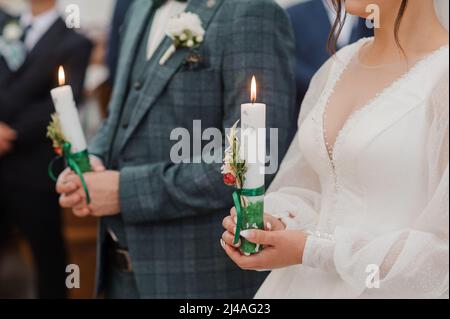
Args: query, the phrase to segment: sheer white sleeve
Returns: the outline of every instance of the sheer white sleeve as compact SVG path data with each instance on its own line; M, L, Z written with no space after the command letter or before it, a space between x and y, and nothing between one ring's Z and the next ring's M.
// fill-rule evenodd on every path
M298 133L292 143L284 159L278 174L269 189L265 199L265 208L266 212L282 219L287 226L287 228L306 229L312 228L317 219L317 213L320 209L320 195L321 193L319 180L317 175L308 164L300 151ZM302 104L298 125L301 125L316 103L322 92L327 81L332 61L329 61L318 71L312 80L308 91Z
M384 292L384 296L401 296L419 298L437 298L448 294L449 278L449 109L449 84L448 72L432 95L429 102L429 130L427 146L428 164L428 203L420 215L409 228L375 237L363 232L341 227L336 228L333 240L329 240L310 236L307 241L303 258L304 265L330 272L335 272L347 283L363 292L367 289L368 265L379 265L379 288Z

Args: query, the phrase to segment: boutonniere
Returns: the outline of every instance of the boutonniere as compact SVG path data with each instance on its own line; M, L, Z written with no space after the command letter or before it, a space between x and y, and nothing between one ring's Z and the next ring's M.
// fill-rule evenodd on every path
M172 40L172 44L164 54L159 62L160 65L164 65L178 49L184 48L193 49L199 46L204 40L205 31L202 25L202 21L198 15L191 12L184 12L179 15L172 17L169 21L166 33Z
M16 21L14 21L6 24L4 28L3 27L2 38L7 42L14 42L19 41L22 36L24 31L20 24Z
M7 23L0 32L0 57L4 58L7 64L9 69L14 72L18 70L22 66L26 59L27 50L21 39L24 33L24 30L18 21L13 20L13 21Z

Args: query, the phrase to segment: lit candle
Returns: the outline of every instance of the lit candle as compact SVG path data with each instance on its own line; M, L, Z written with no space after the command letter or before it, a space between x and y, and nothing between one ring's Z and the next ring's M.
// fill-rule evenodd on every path
M257 86L255 77L253 75L251 86L251 103L241 105L241 146L241 157L245 162L247 170L244 177L243 190L241 190L241 211L240 218L238 218L241 230L254 229L264 229L264 197L265 175L266 135L266 105L261 103L256 103L257 97ZM240 249L243 254L249 255L257 253L261 251L262 247L249 241L242 237Z
M265 167L266 145L266 105L261 103L256 103L257 97L257 88L256 79L253 75L251 87L251 103L242 104L241 109L241 134L243 157L247 165L247 174L246 172L243 188L248 189L254 189L259 188L265 185Z
M61 124L61 129L67 141L71 143L72 146L71 153L78 153L86 150L87 146L86 141L79 118L79 116L71 86L65 84L65 75L63 67L60 67L58 73L59 87L52 90L51 94L55 108Z

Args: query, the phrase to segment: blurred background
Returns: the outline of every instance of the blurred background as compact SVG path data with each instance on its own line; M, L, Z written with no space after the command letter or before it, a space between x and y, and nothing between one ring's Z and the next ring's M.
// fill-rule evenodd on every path
M57 222L55 227L60 227L64 252L51 251L45 253L37 251L26 231L14 230L3 238L2 223L6 223L1 219L4 207L2 203L6 201L5 193L1 192L3 180L2 172L0 169L0 298L19 298L64 297L64 292L59 294L45 289L51 286L50 270L38 262L39 258L50 260L60 253L66 264L78 264L81 270L81 286L77 289L70 289L67 293L68 298L92 298L94 289L96 238L97 225L94 219L76 219L68 212L59 212L62 216L61 223ZM116 9L116 0L59 0L57 4L60 14L64 15L68 5L75 4L79 6L81 15L81 29L75 31L91 42L91 50L87 61L78 61L86 66L84 70L79 70L81 88L77 98L79 104L83 125L88 138L92 137L105 116L114 78L115 64L117 60L117 40L119 25L124 14L123 9ZM331 24L328 19L327 10L323 4L324 0L278 0L279 4L287 9L293 23L297 44L296 58L298 63L297 73L298 101L301 102L312 75L328 57L325 47L326 39ZM28 11L27 0L0 0L0 29L1 27L1 9L11 16L19 16ZM362 22L355 20L354 24L349 27L348 36L340 45L340 47L370 34L364 27ZM1 83L3 72L0 66L0 127L2 123L2 94L8 96ZM32 235L39 224L46 233L45 221L38 221L33 225L27 225ZM448 1L447 8L439 13L448 26ZM44 55L52 51L51 44L44 51ZM0 165L2 165L2 155L0 149ZM120 1L126 4L132 0ZM47 90L44 95L49 95ZM50 115L45 113L46 118Z

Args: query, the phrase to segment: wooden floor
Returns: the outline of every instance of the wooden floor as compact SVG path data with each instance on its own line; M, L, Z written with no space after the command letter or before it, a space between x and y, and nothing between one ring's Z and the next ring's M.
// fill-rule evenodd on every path
M69 289L69 298L80 299L92 298L95 285L95 271L97 228L97 219L89 217L87 218L78 218L66 210L64 213L64 233L68 255L68 264L75 264L79 266L80 270L80 289Z

